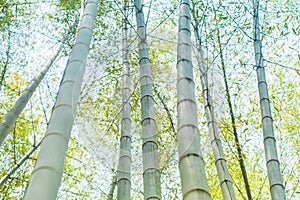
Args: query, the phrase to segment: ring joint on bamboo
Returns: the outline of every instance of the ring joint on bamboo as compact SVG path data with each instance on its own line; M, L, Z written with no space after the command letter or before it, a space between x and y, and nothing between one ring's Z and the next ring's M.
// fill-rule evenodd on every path
M89 47L86 43L82 42L76 42L73 47L75 47L77 45L82 45L86 47L88 50L89 48Z
M130 91L130 88L128 87L123 87L122 89L123 91L128 90ZM127 102L126 100L125 102Z
M87 29L92 32L93 32L93 29L89 27L85 26L81 26L83 27L79 27L78 32L78 34L81 30L85 29Z
M147 174L145 173L149 173L158 172L159 174L159 169L157 168L150 167L152 168L147 168L144 172L143 170L143 175ZM151 170L151 172L147 172L150 171Z
M141 61L144 60L148 60L150 65L150 59L147 57L141 57L139 60L139 65L141 65ZM147 64L148 64L148 63L147 62Z
M83 63L83 61L78 59L72 59L74 60L70 60L67 65L68 65L73 62L78 62Z
M225 183L226 185L227 182L231 183L233 182L229 179L224 178L221 182L220 180L220 185L224 184Z
M117 183L119 183L121 181L128 181L131 186L131 180L125 177L123 177L119 179L118 178Z
M60 172L52 167L50 166L42 166L35 168L32 172L32 177L34 174L35 173L40 170L48 170L53 171L60 175L63 173L61 172Z
M267 84L266 80L261 80L258 82L258 86L259 85L263 83L266 85L267 85Z
M143 120L142 118L141 124L144 124L142 123L146 120L152 120L156 125L156 122L154 118L149 116L147 118L146 116Z
M65 134L58 132L49 132L47 133L46 133L42 140L44 141L47 137L52 135L56 135L62 137L67 143L69 140L69 139Z
M5 123L1 123L2 127L3 125L5 129L9 129L10 126L9 125Z
M191 18L189 14L181 14L179 17L179 21L181 18L185 18L189 20L191 19Z
M131 118L129 117L122 117L121 121L126 120L132 121L131 120Z
M59 105L55 105L55 107L54 107L52 112L54 112L54 110L60 107L65 107L70 108L73 112L73 107L71 105L67 104L57 104Z
M192 66L192 61L185 58L179 58L181 59L177 59L177 69L178 67L179 62L185 61L190 63ZM181 55L176 56L178 57Z
M259 65L257 65L255 66L256 70L259 69L264 69L266 67Z
M149 78L151 81L152 83L152 76L150 75L144 75L140 77L140 81L144 78Z
M201 159L202 160L203 160L202 156L199 154L193 153L189 153L184 155L183 155L179 157L179 164L184 158L191 157L197 157Z
M149 143L151 143L155 144L156 148L155 152L156 151L158 151L158 145L156 140L155 137L152 141L152 139L146 139L146 140L142 145L142 149L144 149L144 146Z
M182 31L186 31L190 33L190 29L186 28L179 28L179 32Z
M183 1L182 0L181 5L185 5L184 4L189 7L191 5L188 3L189 2Z
M25 101L24 98L20 98L20 102L26 105L27 101L26 103L26 99ZM28 97L27 96L27 98L28 98Z
M122 140L124 138L129 138L127 139L132 140L131 136L127 135L121 135L120 140Z
M274 162L278 163L279 166L280 163L278 159L271 158L273 159L267 160L266 164L268 165L270 162Z
M80 89L81 87L76 81L72 80L66 80L62 82L61 85L61 86L67 83L72 83Z
M17 109L11 109L10 112L12 114L15 116L18 116L18 114L16 110ZM25 102L21 99L20 101L21 103L26 104L26 102Z
M184 45L190 47L191 47L191 44L186 42L182 42L178 43L178 46ZM180 55L179 54L179 56L180 56Z
M223 161L227 162L227 160L225 158L221 157L215 160L215 164L220 161Z
M82 15L82 19L85 17L91 16L89 17L95 18L95 15L92 13L90 13L86 12L86 13Z
M283 184L279 182L280 183L275 183L271 185L270 184L270 189L271 191L274 186L279 186L283 188L285 188Z
M262 117L262 121L263 120L268 118L271 119L272 122L273 120L272 116L266 115Z
M125 73L120 76L122 77L126 76L130 77L130 74L129 73Z
M142 96L141 97L141 101L146 97L148 97L153 100L151 101L154 101L153 95L146 94Z
M181 100L177 102L177 106L178 108L179 104L184 103L182 102L188 101L196 105L196 103L194 99L184 98L185 99L181 99Z
M267 97L264 97L260 99L260 102L264 100L270 101L271 100Z
M138 28L145 28L145 25L140 25L138 26L136 27ZM140 38L141 38L141 37L140 36Z
M137 11L136 12L137 14L141 14L139 13L143 14L142 7L143 7L142 5L140 9L136 7Z
M216 124L218 123L214 120L210 120L207 122L207 126L209 126L211 123ZM210 106L212 105L207 105Z
M119 160L122 158L127 158L131 161L129 162L132 162L131 156L127 155L124 155L120 156Z
M183 198L184 200L186 196L190 193L194 191L200 191L204 192L208 195L210 196L210 194L206 189L198 187L194 187L196 188L192 188L188 190L184 195L183 193Z
M192 127L196 129L198 130L196 131L199 131L198 128L199 127L194 124L187 123L187 124L182 125L177 129L177 133L179 133L179 131L183 128L188 127Z
M160 200L162 199L158 196L150 195L152 196L149 196L145 199L147 200L155 198L155 199Z
M177 84L176 82L177 88L179 83L179 82L183 80L187 80L190 81L194 86L195 84L195 83L193 79L193 77L187 76L182 76L182 77L177 79Z

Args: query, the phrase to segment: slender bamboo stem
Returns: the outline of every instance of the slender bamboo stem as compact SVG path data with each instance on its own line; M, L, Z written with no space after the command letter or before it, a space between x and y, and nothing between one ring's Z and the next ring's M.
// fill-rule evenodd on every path
M156 139L156 124L154 110L154 104L152 86L153 88L151 73L150 61L149 56L148 49L149 49L147 41L146 26L144 20L143 6L140 0L134 0L134 4L136 12L137 31L138 39L139 58L140 74L141 107L142 111L142 126L143 148L142 146L143 154L143 171L144 193L144 200L154 200L161 199L160 173L159 168L158 145Z
M14 172L20 168L25 161L29 159L29 158L36 150L40 145L41 144L41 140L39 143L32 147L32 149L25 154L12 168L8 171L0 181L0 187L2 187L6 182L13 174Z
M41 69L34 77L15 103L13 107L8 111L0 125L0 147L3 143L3 142L7 136L10 131L12 127L27 104L33 93L39 85L42 80L54 62L58 56L63 47L65 42L76 26L76 22L69 30L67 34L65 35L61 41L59 46L54 50L54 53Z
M234 200L236 199L232 183L230 174L227 166L227 162L224 156L224 154L221 139L220 141L219 131L216 118L215 116L213 103L209 88L208 87L208 83L207 70L204 63L204 59L198 27L199 27L199 21L195 15L194 4L193 7L193 12L192 12L195 23L195 27L196 45L199 53L200 59L198 59L198 63L201 74L201 78L202 94L204 100L204 104L209 132L211 141L211 145L213 150L214 155L215 163L217 170L219 180L224 200Z
M231 99L230 90L228 84L227 76L224 59L220 35L219 28L217 28L217 39L220 53L221 65L223 76L225 87L227 101L229 108L230 115L231 121L231 126L232 126L235 143L238 155L238 159L242 174L248 199L248 200L252 200L252 197L248 178L247 174L246 165L245 167L242 149L239 140L235 118L235 116Z
M122 31L122 43L123 47L122 51L123 63L123 73L122 78L123 82L122 95L122 99L123 107L122 112L121 127L120 150L120 155L119 159L117 183L118 187L117 191L117 200L130 200L131 178L131 113L130 98L131 94L130 85L130 69L129 56L127 36L127 8L126 10L127 4L127 0L123 0L123 8Z
M265 69L263 64L262 45L260 34L259 21L259 0L253 0L254 12L253 18L254 36L254 47L256 68L258 85L260 102L261 113L263 130L264 144L268 175L271 193L272 199L275 200L286 200L285 190L284 186L282 182L282 178L280 170L280 164L277 153L276 142L273 125L273 119L271 113L270 103L265 73Z
M10 22L8 22L8 46L6 52L6 61L5 61L1 75L0 84L0 90L1 92L1 88L5 80L5 76L7 71L7 68L9 63L11 44L11 37Z
M109 192L107 196L107 200L113 200L113 196L115 188L117 181L117 177L118 179L117 175L114 175L112 181Z

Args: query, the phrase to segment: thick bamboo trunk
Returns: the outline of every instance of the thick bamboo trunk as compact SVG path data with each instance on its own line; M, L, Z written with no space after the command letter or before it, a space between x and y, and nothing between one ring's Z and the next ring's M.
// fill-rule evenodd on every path
M122 32L122 41L123 73L122 78L123 82L122 95L122 101L123 107L122 111L121 128L120 149L120 153L117 176L117 186L118 184L117 193L117 200L130 200L131 180L131 113L130 98L131 94L130 85L130 69L129 56L127 36L127 9L126 11L127 4L127 0L123 0L123 9Z
M178 131L177 136L178 142L179 162L179 166L182 188L183 200L196 200L198 199L207 200L211 199L209 191L205 172L204 163L201 153L199 132L198 125L197 108L195 98L195 87L193 77L193 73L191 51L190 12L190 0L183 0L180 6L179 27L177 53L177 100L178 122Z
M227 166L227 162L225 158L224 159L224 154L221 139L220 141L219 131L216 118L215 116L213 103L208 86L207 70L205 66L204 61L203 51L201 45L199 31L198 32L199 22L196 17L193 9L193 15L195 23L195 34L197 42L196 45L199 53L200 59L198 59L198 64L200 69L201 75L202 96L203 96L206 115L209 132L212 147L219 180L224 200L234 200L236 199L234 191L232 184L231 177Z
M65 41L67 40L69 36L76 26L77 23L72 26L68 32L61 41L60 45L54 50L54 53L41 69L34 77L18 99L15 103L13 107L8 111L0 125L0 147L7 136L10 131L12 127L27 104L33 93L36 89L56 59L62 49L63 46Z
M139 54L140 76L141 105L142 113L142 131L143 145L142 149L143 153L143 171L144 193L144 200L154 200L161 199L160 173L159 169L158 146L156 139L156 126L154 110L154 104L152 86L152 82L150 62L148 51L149 48L147 42L146 28L144 20L144 16L142 8L141 0L134 0L134 4L136 12L138 43Z
M85 63L88 52L93 31L93 26L99 1L95 0L89 0L86 5L79 27L75 43L72 49L59 90L56 101L47 130L42 142L41 147L25 196L24 200L52 200L56 199L57 194L60 184L63 171L65 157L72 127L74 120L84 72L85 68Z
M267 85L264 66L263 64L262 45L260 36L259 19L259 0L253 0L254 12L253 18L254 36L254 44L255 58L257 77L259 93L262 122L263 129L264 145L267 167L269 181L272 199L275 200L286 200L285 189L283 185L282 180L280 169L280 161L279 163L276 147L276 140L274 135L273 122L271 111Z

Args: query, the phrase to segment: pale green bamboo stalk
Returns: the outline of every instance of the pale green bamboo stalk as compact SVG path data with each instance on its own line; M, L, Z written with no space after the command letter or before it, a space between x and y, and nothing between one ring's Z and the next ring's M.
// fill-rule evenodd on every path
M144 193L144 200L154 200L161 199L161 195L160 174L159 168L158 145L156 139L156 126L154 110L154 104L152 86L153 88L151 73L150 61L149 57L147 40L146 27L144 20L144 16L142 8L142 4L140 0L134 0L134 4L136 12L137 31L139 55L140 75L141 106L142 112L142 131L143 145L142 149L143 153L143 171Z
M177 51L177 101L178 123L178 132L177 136L178 142L179 162L179 166L182 188L183 200L194 200L198 199L207 200L211 199L209 191L205 172L204 163L201 153L199 132L198 125L197 108L195 98L195 86L193 78L193 74L191 50L190 13L190 0L182 0L180 8L178 42Z
M107 200L113 200L113 196L115 188L117 181L117 175L114 175L113 178L110 188L109 192L107 196Z
M46 134L42 142L41 147L25 196L24 200L52 200L56 199L57 194L60 184L63 172L64 162L71 131L75 116L83 76L85 69L85 61L88 53L93 30L94 22L98 5L98 0L90 0L86 2L86 6L80 24L76 38L76 41L72 49L59 90L54 108L47 129Z
M265 154L266 158L267 168L269 181L271 194L273 200L286 200L285 189L282 182L282 178L280 170L280 164L277 153L276 145L276 141L274 133L273 124L273 119L271 113L270 103L264 67L263 62L262 48L262 44L260 36L259 19L259 0L253 0L254 12L253 18L254 36L254 47L256 68L258 85L261 111L263 131L264 143Z
M27 104L33 93L39 85L42 80L54 62L58 56L63 47L65 42L68 38L69 36L76 26L76 22L69 30L67 34L65 35L61 41L59 46L54 50L54 54L48 60L40 70L34 77L18 99L15 103L13 107L8 111L0 125L0 146L2 145L4 141L11 129L14 124L24 109Z
M221 67L223 75L223 78L225 86L225 90L227 101L229 107L229 111L231 120L232 129L234 137L236 149L238 154L238 159L245 185L246 192L247 194L248 200L252 200L252 196L251 192L247 173L246 168L244 161L244 158L241 145L239 141L239 139L235 118L233 107L231 99L230 90L228 84L227 76L224 58L223 57L223 53L222 49L220 33L219 32L219 28L217 28L217 39L220 52Z
M122 33L122 43L123 71L122 82L123 80L122 97L122 101L123 107L122 111L121 128L120 149L120 153L117 176L117 200L130 200L131 178L131 113L130 98L131 94L130 85L130 69L129 56L127 36L127 9L126 11L127 4L127 0L123 0Z
M198 63L201 75L200 77L201 81L202 91L202 95L204 100L204 104L209 132L211 141L211 145L213 150L214 155L215 163L217 170L219 180L224 200L234 200L236 199L232 183L230 174L227 166L227 162L224 156L224 154L221 139L220 141L219 131L215 115L213 103L208 86L207 68L205 67L204 60L203 51L201 45L199 31L198 29L199 25L199 21L195 15L194 4L193 6L193 16L195 23L195 31L196 43L197 49L199 53L200 59L198 59Z

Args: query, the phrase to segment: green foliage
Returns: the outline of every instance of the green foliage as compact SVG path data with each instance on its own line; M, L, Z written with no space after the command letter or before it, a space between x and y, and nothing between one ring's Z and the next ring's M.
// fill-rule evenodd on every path
M77 9L81 6L80 5L81 0L59 0L58 6L59 6L66 10L72 10Z

